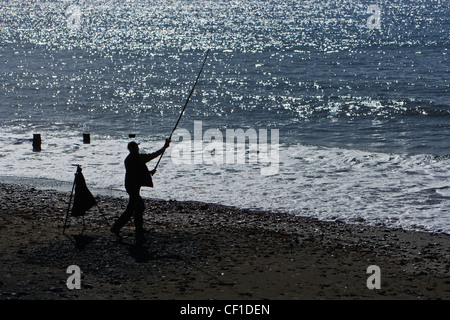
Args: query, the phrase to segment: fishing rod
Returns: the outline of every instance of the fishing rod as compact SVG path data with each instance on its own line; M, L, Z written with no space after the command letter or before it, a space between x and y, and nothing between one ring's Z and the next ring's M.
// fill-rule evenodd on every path
M206 62L210 51L210 49L209 48L206 52L201 68L197 76L193 86L188 96L184 106L176 123L170 135L168 140L170 141L174 132L176 129L182 117L191 97L197 84ZM165 149L164 149L154 169L155 171L158 166L165 152Z

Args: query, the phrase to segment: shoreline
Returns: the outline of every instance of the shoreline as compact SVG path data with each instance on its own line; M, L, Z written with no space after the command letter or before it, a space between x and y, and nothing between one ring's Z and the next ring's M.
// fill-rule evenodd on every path
M65 300L71 299L90 300L132 299L137 300L193 300L216 299L258 300L349 299L450 299L450 235L444 234L322 221L312 218L229 207L222 205L188 201L145 199L144 225L148 230L147 241L143 247L134 247L134 227L131 221L122 231L124 242L118 243L96 207L92 208L85 217L86 225L83 235L79 236L82 226L81 219L69 217L70 226L63 236L62 231L69 198L69 193L48 189L43 190L30 186L0 182L0 262L0 299ZM96 197L100 207L110 223L125 209L127 198L101 195ZM71 290L66 287L67 274L66 269L71 265L78 265L82 271L81 290ZM376 264L381 270L381 289L368 289L366 282L369 276L366 268Z
M311 219L318 222L331 223L342 223L351 225L372 227L379 228L385 228L391 230L401 230L411 232L422 232L432 234L439 234L450 235L450 233L439 230L432 230L420 225L414 225L409 227L399 226L389 226L384 222L368 223L362 218L351 221L341 219L331 220L322 219L315 217L304 216L280 211L270 211L262 209L252 208L241 208L237 206L211 202L207 202L199 200L187 200L165 199L149 197L141 194L143 199L149 201L160 201L185 203L189 202L228 207L234 210L252 212L263 212L276 215L288 215L286 216L302 219ZM63 181L45 178L35 178L12 176L0 176L0 185L10 185L33 188L38 190L47 191L54 191L68 194L66 198L69 198L73 182ZM117 189L99 188L88 186L95 198L99 197L128 199L128 195L125 190Z

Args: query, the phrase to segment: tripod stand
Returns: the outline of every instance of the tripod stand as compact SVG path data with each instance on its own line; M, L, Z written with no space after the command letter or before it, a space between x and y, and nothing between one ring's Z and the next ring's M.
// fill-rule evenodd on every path
M84 218L85 214L88 210L94 206L96 206L109 227L111 226L108 220L104 214L102 209L99 207L97 202L87 187L84 177L82 173L81 165L76 164L77 170L76 170L68 207L63 228L63 233L65 236L65 230L67 226L68 218L71 211L70 209L72 202L72 198L74 198L74 202L72 208L72 216L78 217L81 216L83 221L83 228L80 235L84 232L86 226ZM75 192L75 198L74 195L74 190Z

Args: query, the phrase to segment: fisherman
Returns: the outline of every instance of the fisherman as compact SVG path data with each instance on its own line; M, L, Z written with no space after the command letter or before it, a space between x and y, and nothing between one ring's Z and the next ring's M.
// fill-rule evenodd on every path
M120 217L116 221L110 230L114 234L120 239L120 229L130 220L132 216L134 217L136 244L141 244L145 242L143 223L143 213L145 209L144 202L140 195L140 191L141 187L153 187L152 177L155 173L156 169L149 171L146 165L146 163L160 156L169 147L170 139L166 139L164 146L159 150L153 153L147 154L139 154L139 144L133 141L128 144L129 155L126 158L124 162L126 171L125 176L125 187L126 191L129 195L129 202L126 209Z
M139 154L139 147L137 143L133 141L128 144L128 149L130 153L125 160L126 173L125 178L125 188L130 197L128 205L126 209L118 219L110 230L114 234L120 239L119 231L130 219L134 214L134 219L136 234L136 244L140 244L145 241L143 225L143 213L145 209L144 203L140 195L140 188L143 186L153 187L152 178L161 159L161 157L153 170L149 171L145 164L160 155L162 155L169 146L173 134L177 127L193 93L207 59L210 49L207 49L202 66L179 117L174 127L170 136L166 141L164 146L159 150L151 154Z

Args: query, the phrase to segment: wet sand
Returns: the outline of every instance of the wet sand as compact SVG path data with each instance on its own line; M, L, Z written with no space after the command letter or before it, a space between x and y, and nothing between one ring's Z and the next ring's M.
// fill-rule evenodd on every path
M82 219L69 217L70 227L62 234L70 193L48 190L40 190L24 185L0 184L0 299L39 300L108 300L112 299L165 300L229 299L246 300L262 299L285 300L320 299L450 299L450 235L426 233L332 222L321 222L314 219L266 212L259 212L206 203L167 201L146 199L145 226L148 231L145 246L134 246L134 228L131 221L122 231L123 241L119 242L110 232L104 218L96 207L90 210L85 218L86 227L82 234ZM127 201L125 197L96 196L100 208L110 223L125 210ZM81 289L67 289L67 268L71 265L78 265L82 272ZM377 265L381 272L381 289L367 289L367 279L372 275L367 273L367 267Z

